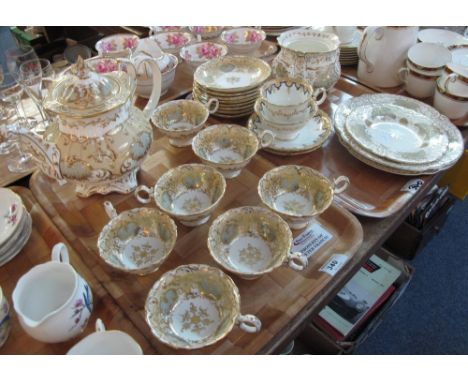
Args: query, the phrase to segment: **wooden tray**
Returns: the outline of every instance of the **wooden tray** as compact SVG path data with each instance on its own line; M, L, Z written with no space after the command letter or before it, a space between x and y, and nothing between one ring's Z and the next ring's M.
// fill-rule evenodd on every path
M33 224L33 230L28 243L14 259L0 268L0 284L10 305L11 325L11 331L6 343L0 349L0 354L64 354L76 343L87 335L94 331L94 323L98 317L102 319L108 329L118 329L126 332L134 338L140 345L145 354L155 353L153 349L98 281L91 271L85 266L80 258L45 213L34 198L30 190L22 187L11 188L22 197L25 206L32 216ZM88 282L92 290L94 298L94 308L93 313L84 332L79 336L69 341L57 344L48 344L42 343L28 336L20 326L12 305L11 295L19 278L31 268L36 265L50 260L51 248L58 242L64 242L68 246L71 264Z
M138 328L154 346L158 352L169 354L182 354L187 352L172 349L162 344L153 337L145 321L144 305L149 289L162 274L182 264L197 263L216 265L209 255L206 242L209 227L215 216L228 209L244 205L261 205L256 189L259 178L273 165L258 155L237 179L227 180L227 190L220 206L207 224L191 229L178 224L178 238L174 251L158 271L148 276L132 276L112 270L99 257L96 242L101 229L109 220L103 208L103 201L110 200L119 212L141 206L132 195L113 194L106 196L95 195L86 199L75 197L72 185L68 184L62 187L39 172L33 175L30 185L35 196L79 253L84 261ZM236 327L225 339L214 345L191 353L202 354L229 353L248 354L275 349L276 345L274 338L287 332L291 321L298 312L309 309L314 303L314 297L330 285L332 277L317 270L335 253L348 253L351 259L362 241L362 230L356 218L344 209L334 205L317 220L335 237L313 256L306 272L298 273L283 267L257 280L249 281L233 277L241 292L242 312L257 314L263 324L263 330L257 334L246 334ZM178 149L169 145L166 137L156 140L152 147L153 153L145 162L138 176L140 184L153 185L159 176L169 169L180 164L197 161L190 148Z

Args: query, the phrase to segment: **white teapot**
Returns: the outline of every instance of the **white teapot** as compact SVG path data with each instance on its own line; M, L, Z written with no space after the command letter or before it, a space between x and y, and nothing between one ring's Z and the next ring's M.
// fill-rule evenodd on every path
M90 287L87 283L74 269L69 263L68 251L64 243L58 243L53 247L51 261L34 267L20 278L12 294L13 306L17 314L22 328L32 337L39 341L50 343L54 343L66 341L76 336L86 327L93 308L93 299Z
M134 106L133 102L136 86L136 69L132 62L123 58L97 57L83 61L80 57L76 64L69 69L52 84L44 103L44 109L51 121L42 136L25 128L18 130L25 142L35 156L43 172L60 182L71 181L76 184L76 193L80 196L85 197L95 193L106 194L111 192L130 193L137 185L136 175L142 161L149 151L153 138L153 131L149 120L159 100L161 89L161 74L157 65L152 59L141 59L139 64L148 64L153 70L153 84L151 97L143 111Z

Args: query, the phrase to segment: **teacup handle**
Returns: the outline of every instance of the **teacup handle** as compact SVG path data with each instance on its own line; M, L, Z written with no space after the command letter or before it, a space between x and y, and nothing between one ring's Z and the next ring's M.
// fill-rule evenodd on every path
M455 73L452 73L448 75L442 83L441 85L441 89L443 92L447 92L448 91L447 88L449 82L456 82L459 76Z
M263 132L259 134L259 139L260 145L262 148L270 146L274 141L275 137L274 133L269 130L264 130Z
M315 90L313 94L313 97L315 101L318 106L322 104L327 98L327 93L326 89L327 88L321 87ZM316 98L320 95L319 99Z
M300 252L296 252L288 254L288 257L287 261L288 267L296 271L303 271L308 265L308 261L307 257Z
M249 314L245 315L240 314L237 318L236 322L242 330L248 333L256 333L260 331L262 325L260 320L254 315Z
M147 204L151 202L152 196L154 190L151 186L151 188L144 185L140 185L135 189L134 194L137 199L140 203ZM140 195L141 191L147 194L148 195L146 198Z
M55 244L52 250L51 257L52 261L64 263L69 263L69 255L68 250L65 244L60 242L60 243Z
M111 202L109 201L105 201L103 204L106 212L109 218L112 219L118 216L118 214L115 208Z
M334 180L334 187L333 185L334 194L339 194L345 191L348 187L350 183L350 181L348 177L344 176L340 176ZM341 186L339 185L341 182Z
M216 98L210 98L206 104L205 105L207 108L210 114L212 114L216 112L218 110L219 106L219 100Z
M409 69L407 67L403 67L399 69L398 74L399 79L405 84L407 83L407 78L409 73Z
M95 326L95 331L98 332L102 332L106 331L106 328L103 322L99 317L96 321Z
M318 113L319 110L317 102L313 99L310 99L309 104L310 105L312 109L310 113L309 112L309 117L311 118L315 117Z

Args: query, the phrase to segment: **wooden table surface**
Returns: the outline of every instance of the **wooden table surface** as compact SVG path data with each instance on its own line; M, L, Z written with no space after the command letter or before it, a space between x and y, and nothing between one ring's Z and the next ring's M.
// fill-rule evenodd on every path
M106 291L83 261L39 205L29 189L21 187L14 187L11 189L21 196L24 205L31 215L33 222L33 228L31 236L27 244L15 258L0 268L0 284L10 306L11 326L11 332L7 341L0 349L0 354L65 354L77 342L94 331L95 322L97 318L101 318L108 330L112 329L125 331L137 341L146 355L154 352L150 345ZM70 262L74 268L90 285L94 299L94 305L93 312L85 329L79 336L69 341L56 344L48 344L37 341L26 334L20 326L18 319L12 305L11 295L19 278L34 266L49 261L52 247L58 242L62 242L66 244L69 250Z

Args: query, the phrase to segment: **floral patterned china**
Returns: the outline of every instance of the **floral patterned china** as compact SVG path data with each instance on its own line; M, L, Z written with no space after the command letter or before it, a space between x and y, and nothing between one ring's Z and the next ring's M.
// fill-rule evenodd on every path
M210 42L200 42L182 47L180 51L180 55L183 60L189 64L191 68L195 69L203 63L212 59L222 57L226 55L228 51L226 46L218 43Z
M30 215L27 211L24 211L23 216L16 229L5 243L0 246L0 266L2 266L10 261L18 255L27 243L31 235L32 231L32 219Z
M208 238L208 248L214 260L226 270L246 279L254 279L272 271L276 268L284 264L297 271L303 271L308 265L307 257L299 253L292 253L291 249L293 237L287 223L278 215L262 207L250 207L246 206L229 210L219 216L210 227Z
M67 353L67 355L142 355L143 353L141 348L135 340L125 332L118 330L106 330L105 326L101 319L97 318L95 325L95 332L89 335L73 346Z
M230 277L217 268L199 264L190 264L180 266L173 270L166 273L154 284L149 293L145 304L146 320L154 336L162 342L174 348L185 349L196 349L208 346L222 339L237 325L244 331L248 333L255 333L261 331L261 321L253 315L240 315L240 297L239 290Z
M93 309L93 299L90 287L87 283L74 269L69 263L69 257L67 247L62 243L57 243L52 250L51 261L36 266L31 269L18 280L12 295L13 306L23 329L32 337L41 342L54 343L66 341L80 334L86 326Z
M149 26L150 30L149 34L150 36L158 33L165 32L183 32L187 30L187 27L185 26Z
M222 32L225 27L223 26L190 26L189 29L192 34L196 36L200 36L202 40L203 39L213 39L219 36Z
M402 163L425 163L437 160L443 156L447 150L448 138L440 128L429 118L406 108L390 104L376 105L367 105L357 108L351 112L346 120L345 129L353 140L363 148L383 158Z
M192 147L195 154L205 163L214 167L222 173L224 177L228 179L236 177L240 174L242 170L250 161L255 155L260 148L269 146L274 139L274 135L269 131L264 131L258 136L244 127L232 124L219 124L210 126L198 133L193 140Z
M138 201L145 204L149 203L153 197L157 206L163 211L172 217L180 221L184 226L193 227L206 223L224 195L226 187L226 183L224 178L220 172L209 166L198 164L187 164L179 166L168 171L160 177L153 188L149 188L143 185L139 186L135 191L135 195ZM145 193L149 196L145 197L141 193Z
M95 47L100 56L124 57L129 57L135 50L137 48L139 39L138 36L131 34L117 34L108 36L100 40L96 43Z
M0 248L4 243L8 241L18 228L25 210L21 198L16 193L6 188L0 188Z
M344 192L347 188L349 184L349 179L344 176L340 176L332 182L327 178L317 171L305 166L288 165L275 168L265 173L258 183L258 193L263 203L286 220L292 229L300 229L304 228L309 224L313 217L322 213L331 205L334 195Z
M9 306L8 302L6 298L3 294L2 288L0 286L0 349L7 340L10 333L11 328L10 321L11 319L9 313Z
M118 214L110 201L105 201L104 205L106 212L111 220L102 230L98 239L98 246L100 257L110 266L121 271L142 275L156 271L169 255L175 244L177 236L177 227L171 218L158 210L149 208L139 208L128 210Z
M332 133L333 131L331 119L324 111L320 110L315 118L309 120L299 131L299 132L295 138L291 140L284 140L276 139L267 147L262 149L266 151L278 155L286 156L299 155L311 152L320 148ZM258 135L264 131L268 130L272 127L265 124L259 116L254 112L249 119L247 126Z
M199 102L190 100L179 100L171 101L159 106L155 111L151 120L158 130L163 134L169 136L169 141L173 146L182 147L191 146L193 137L204 127L209 115L217 111L219 104L218 99L210 99L205 105Z
M149 37L156 42L164 52L173 54L178 55L181 48L195 41L195 37L191 33L185 32L162 32Z
M264 31L254 28L243 27L245 28L235 28L222 32L221 39L227 46L230 54L235 54L244 55L249 54L259 49L263 41L266 37L266 33Z
M20 129L19 133L38 161L42 171L62 184L68 181L74 182L76 192L79 196L86 197L95 193L106 194L111 192L130 193L137 185L136 174L142 161L149 151L153 138L153 130L149 120L159 100L161 85L161 76L157 64L152 60L140 62L150 64L153 69L153 80L152 95L143 111L133 105L136 86L136 69L130 60L117 58L104 58L114 62L118 70L107 73L100 73L92 68L104 59L99 57L84 61L80 59L53 83L44 102L44 108L52 121L46 128L45 133L41 135L25 128Z

